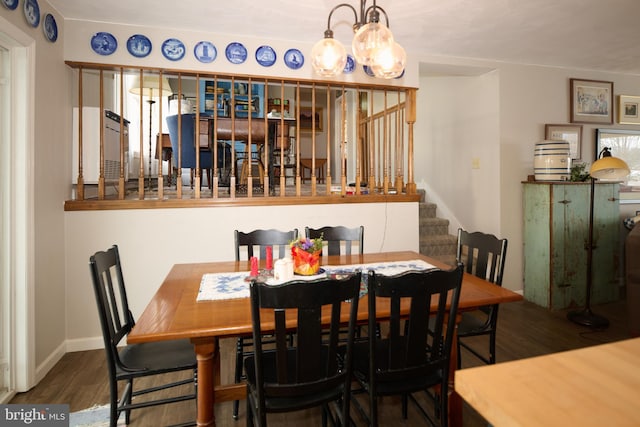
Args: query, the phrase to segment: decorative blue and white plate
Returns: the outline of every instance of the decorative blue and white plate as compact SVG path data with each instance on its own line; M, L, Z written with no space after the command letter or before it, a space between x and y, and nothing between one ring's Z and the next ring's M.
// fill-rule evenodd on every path
M151 53L152 49L152 44L150 40L144 35L140 34L136 34L127 39L127 49L130 54L135 57L139 58L143 58L147 56Z
M297 49L290 49L285 52L284 57L284 61L287 66L291 69L296 70L302 67L304 63L304 55Z
M372 77L375 77L375 75L373 71L370 66L364 65L363 66L364 72L368 75Z
M354 57L352 55L348 54L347 56L347 60L344 67L343 71L345 74L349 74L353 72L355 69L355 65L356 65Z
M25 0L24 5L24 14L27 21L31 26L36 27L40 24L40 13L39 6L37 0Z
M110 33L106 32L99 32L94 34L91 40L91 46L94 51L95 52L101 55L110 55L114 53L117 48L117 41L115 37Z
M43 30L46 38L51 42L56 42L58 35L58 30L56 21L52 14L49 13L45 15L43 23Z
M185 46L180 40L173 38L169 38L163 42L161 50L164 57L172 61L176 61L180 60L184 57L186 50Z
M242 43L233 42L226 46L225 53L226 57L228 61L234 64L240 64L246 61L247 55L247 51L245 47Z
M261 65L265 67L269 67L273 65L276 61L276 54L273 48L269 46L265 45L260 47L256 50L255 57L257 62Z
M17 7L19 3L19 1L17 0L2 0L2 2L6 8L10 9L11 10L15 10Z
M211 63L216 59L217 55L217 50L215 46L211 42L207 41L200 41L195 45L194 50L194 55L199 62L206 63Z

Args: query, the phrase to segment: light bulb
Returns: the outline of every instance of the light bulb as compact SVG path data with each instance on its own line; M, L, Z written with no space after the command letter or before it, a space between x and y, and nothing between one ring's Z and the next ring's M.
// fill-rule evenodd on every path
M356 59L360 64L369 66L373 64L376 56L380 50L393 47L394 42L393 34L387 27L377 22L371 22L359 28L354 37L352 43L352 47L353 53Z
M406 52L399 44L394 42L390 48L385 48L378 51L371 68L375 76L381 78L389 79L397 77L403 73L406 63Z
M332 38L324 38L317 42L312 49L311 56L312 65L315 72L323 76L335 76L342 72L345 66L347 59L346 49L340 42Z

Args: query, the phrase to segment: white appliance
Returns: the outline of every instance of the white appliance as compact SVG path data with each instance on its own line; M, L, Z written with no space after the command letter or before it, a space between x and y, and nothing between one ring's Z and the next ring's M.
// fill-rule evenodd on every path
M83 107L82 116L83 174L84 184L97 184L100 170L100 107ZM104 110L103 132L104 136L104 171L105 183L117 183L120 176L120 137L121 131L120 116L108 110ZM72 168L72 183L77 185L78 173L78 158L79 110L77 106L73 108L73 145ZM124 180L128 181L129 169L129 146L128 142L129 133L128 129L129 121L125 119L123 128L124 142Z

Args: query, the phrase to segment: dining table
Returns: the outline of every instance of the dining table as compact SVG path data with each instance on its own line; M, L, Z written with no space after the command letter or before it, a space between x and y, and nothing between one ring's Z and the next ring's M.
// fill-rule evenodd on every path
M196 421L198 426L215 426L214 403L246 399L246 384L221 384L219 339L252 335L252 327L249 294L249 281L241 281L232 286L230 282L221 283L225 293L220 299L215 294L211 297L211 289L205 289L210 280L221 274L247 276L251 268L250 261L218 262L175 264L171 269L141 315L128 337L128 342L137 343L188 338L193 343L197 361L197 412ZM364 273L370 269L383 269L400 265L447 269L453 268L439 261L413 251L399 251L351 255L323 256L321 262L323 268L360 269ZM463 279L459 304L459 312L476 309L482 306L522 300L522 295L465 272ZM462 426L462 400L455 390L455 369L457 365L456 345L454 341L450 372L449 420L451 426ZM365 324L368 318L368 304L359 304L358 320ZM382 305L376 314L377 321L383 322L389 318L389 310Z
M593 427L599 426L636 427L640 424L640 338L635 338L615 342L486 366L460 370L456 377L457 391L493 427L519 426L524 427L553 426L570 426Z

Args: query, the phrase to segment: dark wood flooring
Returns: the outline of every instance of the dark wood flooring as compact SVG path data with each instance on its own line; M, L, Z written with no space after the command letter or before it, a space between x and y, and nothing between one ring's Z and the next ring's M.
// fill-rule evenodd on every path
M628 338L626 306L623 301L593 307L594 311L609 318L611 325L606 330L596 331L569 322L566 318L566 311L550 311L524 301L502 305L500 310L497 346L497 360L501 362L579 348ZM28 392L16 395L10 403L68 403L72 412L107 403L109 394L105 358L102 350L68 353L37 386ZM161 407L141 409L132 413L132 427L156 427L196 419L195 403L191 401ZM412 426L425 425L424 421L411 405L408 420L402 420L398 398L383 398L380 407L381 426ZM319 411L313 409L292 414L275 414L269 416L270 425L277 426L321 425ZM218 427L245 426L245 403L241 401L240 420L234 421L231 415L231 401L215 405L216 419ZM221 344L225 380L231 383L234 340L223 340ZM468 427L487 426L486 422L471 408L465 405L464 412L464 425ZM463 368L480 365L470 354L462 352ZM365 424L354 412L354 419L358 426Z

